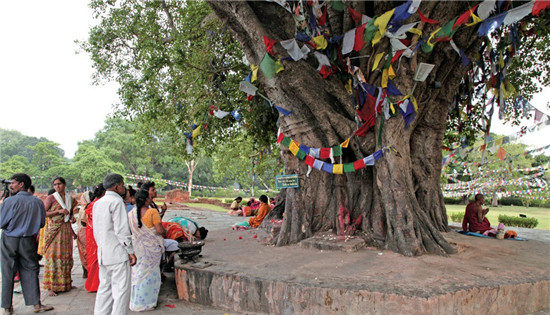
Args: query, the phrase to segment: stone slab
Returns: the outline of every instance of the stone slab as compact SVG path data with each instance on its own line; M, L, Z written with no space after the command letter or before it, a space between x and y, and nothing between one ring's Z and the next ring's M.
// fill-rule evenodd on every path
M299 243L302 248L315 249L321 250L334 251L355 252L366 247L365 240L358 238L341 236L337 236L331 233L324 233L304 240Z

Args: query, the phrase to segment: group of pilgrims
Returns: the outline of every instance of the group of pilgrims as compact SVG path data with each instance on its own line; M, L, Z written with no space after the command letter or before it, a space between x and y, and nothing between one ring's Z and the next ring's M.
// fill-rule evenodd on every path
M89 292L97 292L100 283L97 245L94 237L93 210L94 204L104 196L106 191L102 184L96 185L93 190L82 194L78 203L66 190L66 182L61 176L52 181L53 188L44 202L46 213L46 223L38 235L38 255L42 256L44 261L43 289L48 291L48 296L54 296L61 292L66 292L73 289L71 275L73 267L73 239L77 240L77 246L83 270L83 277L86 278L85 289ZM162 271L173 271L173 258L178 249L178 243L184 241L192 241L206 238L208 230L188 218L178 217L163 221L167 208L165 203L159 207L153 201L157 196L154 182L138 183L138 190L128 186L123 197L128 215L128 221L132 235L132 242L138 262L132 267L130 311L146 311L156 307L162 279Z

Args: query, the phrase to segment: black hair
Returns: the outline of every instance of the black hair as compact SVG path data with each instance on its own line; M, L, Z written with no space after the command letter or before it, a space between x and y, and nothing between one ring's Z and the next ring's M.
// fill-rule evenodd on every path
M124 179L120 174L112 173L106 176L103 181L103 186L105 189L109 189L115 186L116 185L124 182Z
M238 201L240 201L238 200L242 201L242 197L240 196L237 197L233 200Z
M35 187L34 185L30 185L28 189L28 191L32 194L36 193L35 192Z
M207 237L208 231L206 228L202 227L200 227L199 230L200 238L203 240Z
M137 184L137 188L140 189L141 189L141 187L143 184L143 182L139 181Z
M23 186L24 190L28 190L32 183L32 181L29 175L22 173L15 173L11 178L11 180L14 180L20 183L23 183Z
M92 196L92 197L94 197L89 199L93 201L97 198L101 198L104 194L106 190L105 189L102 183L101 183L94 187L94 190Z
M48 190L48 193L46 194L51 195L56 192L55 189L51 188L53 189Z
M128 190L130 197L134 197L136 193L136 190L132 188L133 187L129 185L128 188Z
M261 195L259 198L260 201L264 203L268 203L268 199L266 195Z
M52 186L53 184L56 180L59 180L62 184L66 185L66 182L64 178L59 176L55 177L52 181Z
M142 227L141 214L141 209L145 204L149 196L149 194L147 190L140 189L140 190L136 192L135 196L136 202L136 206L138 226L140 228Z
M146 190L147 192L150 188L151 187L155 187L155 183L153 181L149 181L144 183L143 183L140 188L142 190Z

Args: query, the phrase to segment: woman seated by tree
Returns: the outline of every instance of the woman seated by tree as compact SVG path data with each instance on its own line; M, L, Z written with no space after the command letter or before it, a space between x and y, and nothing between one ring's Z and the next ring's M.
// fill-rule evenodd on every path
M230 206L230 210L228 212L229 215L237 216L242 215L242 205L240 204L242 201L242 197L239 196L234 199Z
M266 195L261 195L259 199L260 203L259 209L258 210L257 215L256 215L248 220L241 223L238 223L233 226L233 229L240 229L257 228L262 222L265 217L269 212L270 208L268 204L268 199Z

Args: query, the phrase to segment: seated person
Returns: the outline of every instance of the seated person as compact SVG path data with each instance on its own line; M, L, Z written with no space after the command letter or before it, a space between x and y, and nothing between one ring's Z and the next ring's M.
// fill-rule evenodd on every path
M488 236L495 236L498 231L495 229L491 228L490 224L488 220L485 216L489 210L488 208L482 209L484 198L483 194L475 194L475 200L467 205L462 225L463 230L482 234Z
M267 196L263 195L261 195L259 199L260 201L260 207L259 207L257 215L256 215L248 220L241 223L238 223L233 226L233 229L240 229L257 228L262 222L265 216L269 213L270 209Z
M270 203L269 204L270 208L273 209L276 203L275 199L274 197L270 197L269 200Z
M258 214L260 205L260 201L255 200L255 198L254 197L250 197L248 203L247 201L247 206L244 206L242 210L243 210L242 213L243 216L255 216Z
M242 200L242 197L239 196L234 199L230 206L230 210L228 212L229 215L237 216L242 215L242 205L240 204Z

